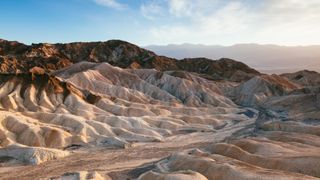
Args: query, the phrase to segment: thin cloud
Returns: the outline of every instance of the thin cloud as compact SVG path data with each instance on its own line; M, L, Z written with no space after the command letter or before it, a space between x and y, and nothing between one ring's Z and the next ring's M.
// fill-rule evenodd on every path
M151 1L148 1L148 3L142 3L140 7L140 11L142 15L148 19L157 19L159 17L164 16L165 12L164 3L163 1L155 0Z
M126 9L128 7L127 4L123 4L118 2L115 0L94 0L97 4L111 8L119 10Z
M192 13L193 5L192 0L170 0L168 1L169 11L170 13L178 17L186 16L190 16Z
M282 44L294 45L297 44L314 44L320 41L320 36L316 33L320 31L320 0L314 0L303 1L299 0L263 0L259 1L253 0L231 0L227 1L223 0L158 0L162 2L161 7L156 6L164 14L164 18L171 21L159 21L159 23L155 23L149 28L149 39L156 41L161 44L170 43L198 42L208 44L219 42L223 44L229 44L245 42L273 43L273 41ZM148 8L148 11L152 12L152 8Z

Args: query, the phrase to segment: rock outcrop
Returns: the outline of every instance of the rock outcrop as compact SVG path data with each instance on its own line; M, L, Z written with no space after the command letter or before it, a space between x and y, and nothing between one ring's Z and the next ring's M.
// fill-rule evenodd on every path
M213 60L201 58L179 60L162 56L158 56L152 52L127 42L118 40L112 40L104 42L94 42L88 43L80 42L64 44L50 44L46 43L34 44L30 46L17 42L2 40L0 42L0 73L14 73L27 72L34 67L40 67L49 72L63 68L82 61L102 63L100 62L106 62L112 65L123 68L144 69L149 69L153 68L160 71L181 70L197 73L206 78L219 80L224 79L228 79L234 81L243 81L261 73L240 62L229 59Z
M290 73L282 74L281 76L288 78L290 80L295 83L299 84L303 86L320 86L320 73L313 71L303 70L305 71L299 71L294 73Z

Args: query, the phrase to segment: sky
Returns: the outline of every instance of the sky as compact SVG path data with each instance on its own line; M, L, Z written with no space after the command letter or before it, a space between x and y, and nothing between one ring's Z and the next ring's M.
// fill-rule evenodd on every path
M55 43L60 42L89 41L104 41L112 39L119 39L131 42L142 46L190 43L195 44L218 45L230 45L242 43L276 44L281 45L311 45L320 44L320 0L0 0L0 38L10 40L16 40L27 44L43 42Z

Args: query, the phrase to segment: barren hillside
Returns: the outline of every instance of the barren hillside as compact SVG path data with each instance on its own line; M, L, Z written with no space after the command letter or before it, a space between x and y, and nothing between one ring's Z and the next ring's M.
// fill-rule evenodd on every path
M30 46L15 42L0 40L1 75L0 79L0 179L182 179L308 179L320 179L320 88L317 73L306 71L280 75L264 75L244 64L230 59L211 60L200 58L178 60L160 56L127 42L114 40L105 42L60 44L34 44Z

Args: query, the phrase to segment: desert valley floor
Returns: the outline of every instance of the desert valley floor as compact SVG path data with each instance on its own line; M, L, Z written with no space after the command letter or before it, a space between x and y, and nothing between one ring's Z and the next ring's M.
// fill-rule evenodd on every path
M242 63L229 59L212 60L203 58L184 59L180 60L157 55L152 52L123 41L114 40L105 42L57 44L34 44L29 46L18 42L0 40L0 175L0 179L132 179L148 180L228 179L320 179L320 73L306 70L292 73L277 75L265 75Z

